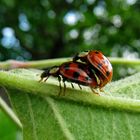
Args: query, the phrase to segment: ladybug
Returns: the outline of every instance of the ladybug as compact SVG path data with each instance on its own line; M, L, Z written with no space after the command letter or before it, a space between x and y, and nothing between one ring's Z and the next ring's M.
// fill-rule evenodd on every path
M113 73L113 69L111 64L108 58L103 55L102 52L95 50L90 50L92 51L83 52L75 55L74 59L73 57L73 62L77 62L75 61L80 60L82 62L84 62L97 72L100 73L98 78L102 81L102 79L104 84L101 86L103 86L112 80Z
M41 77L40 81L46 81L49 77L50 76L57 77L59 82L60 89L59 96L60 94L62 89L61 85L61 81L63 81L64 85L64 94L65 92L66 86L65 81L66 81L76 83L78 84L81 89L81 86L79 85L89 86L94 93L99 94L93 89L99 88L104 86L102 75L101 75L89 67L89 65L82 63L78 62L74 62L70 61L71 62L66 62L62 64L59 66L53 66L48 68L42 73L40 77ZM71 84L73 88L73 84L71 83Z

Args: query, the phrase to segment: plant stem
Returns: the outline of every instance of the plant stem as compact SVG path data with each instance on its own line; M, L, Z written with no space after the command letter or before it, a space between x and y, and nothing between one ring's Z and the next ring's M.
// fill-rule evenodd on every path
M13 72L7 72L1 71L0 74L0 84L9 89L19 90L20 92L24 91L24 92L33 94L38 95L43 97L50 96L55 98L58 99L73 100L71 101L81 102L85 104L96 105L109 108L115 108L119 110L124 110L136 112L140 112L140 100L123 98L121 97L113 97L105 95L103 96L99 96L92 93L87 92L83 90L78 90L70 88L67 87L67 94L64 96L58 96L59 87L55 84L56 82L56 80L48 80L46 84L45 82L39 83L38 81L37 74L39 74L39 72L33 72L30 70L24 70L19 69L17 70L13 70ZM20 76L19 74L20 71Z
M7 69L20 68L37 68L39 69L49 67L55 65L59 65L63 63L68 61L72 61L72 58L60 58L56 59L51 59L43 60L31 61L25 62L13 60L10 60L3 62L0 63L0 69L7 70ZM123 58L110 58L112 57L109 58L112 64L116 65L120 65L120 64L128 66L139 66L140 64L140 59L130 60Z
M125 65L125 66L127 65L130 66L128 65L133 66L139 66L140 64L140 59L132 59L118 58L109 58L112 64L118 65L117 64Z

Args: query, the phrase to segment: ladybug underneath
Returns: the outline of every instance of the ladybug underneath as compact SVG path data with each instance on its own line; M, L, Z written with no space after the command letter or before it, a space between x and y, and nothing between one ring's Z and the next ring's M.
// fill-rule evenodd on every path
M99 94L93 89L99 88L99 89L103 87L105 85L104 80L105 80L100 73L95 70L92 69L87 65L83 63L77 62L67 62L65 63L64 63L59 66L53 66L48 68L41 74L41 78L40 81L46 81L49 77L50 76L57 77L59 82L60 89L59 96L60 94L62 89L61 85L61 81L63 81L64 85L64 94L65 92L66 86L65 81L72 82L77 83L81 89L80 85L82 85L89 86L94 93ZM71 82L72 88L73 86L73 85Z
M86 63L88 65L93 69L99 72L104 82L104 84L105 84L111 81L112 79L113 72L111 63L110 62L108 58L106 57L99 51L94 50L93 52L93 50L91 51L83 52L78 54L73 58L73 62L77 62L75 61L80 60L82 62Z

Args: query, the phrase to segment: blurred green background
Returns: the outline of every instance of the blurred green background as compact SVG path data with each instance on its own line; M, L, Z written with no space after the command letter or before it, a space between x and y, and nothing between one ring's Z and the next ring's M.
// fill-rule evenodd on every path
M81 1L67 0L58 0L54 1L50 0L34 0L30 2L26 0L22 1L16 0L1 0L0 3L0 60L14 59L23 60L32 60L52 58L72 56L77 52L85 50L93 49L97 49L103 51L105 55L109 56L118 57L139 57L140 47L140 17L140 1L136 0L113 0L109 1L101 0L85 0Z
M72 56L78 52L97 49L102 51L106 56L115 57L120 57L133 59L134 58L139 58L140 50L140 0L85 0L81 1L67 0L61 1L63 0L34 0L30 1L24 0L1 0L0 3L0 62L9 59L13 59L25 61L28 60L35 60L53 58L64 57L68 57ZM114 79L119 79L120 77L124 77L131 74L136 71L130 68L120 67L114 67ZM0 128L0 136L1 134L1 126ZM1 122L1 116L0 119Z

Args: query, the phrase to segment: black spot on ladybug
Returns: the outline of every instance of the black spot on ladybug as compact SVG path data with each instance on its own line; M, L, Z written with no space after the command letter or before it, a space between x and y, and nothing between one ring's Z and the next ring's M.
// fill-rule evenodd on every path
M70 67L70 64L68 64L64 65L65 72L66 71L68 71Z
M88 82L92 82L91 78L89 77L85 77L85 80Z
M102 65L100 62L97 66L100 70L102 66Z
M81 75L77 72L74 72L73 75L73 77L79 79L77 78Z
M65 68L69 67L69 64L65 64L64 67Z
M106 73L106 76L109 76L110 74L110 72L108 70Z
M79 65L78 67L79 69L83 69L84 67L84 65Z
M97 51L94 52L97 54L99 54L99 52Z
M85 77L85 80L90 80L90 78L89 77Z

